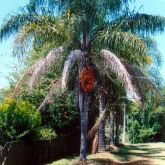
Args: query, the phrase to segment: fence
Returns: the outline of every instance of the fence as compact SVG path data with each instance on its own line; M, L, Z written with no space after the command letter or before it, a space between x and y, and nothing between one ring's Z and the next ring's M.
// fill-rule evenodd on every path
M42 165L53 161L66 156L75 154L79 153L80 142L80 138L81 137L78 136L74 137L61 137L54 139L29 142L25 141L20 141L9 143L6 144L3 150L0 161L0 164L7 165Z

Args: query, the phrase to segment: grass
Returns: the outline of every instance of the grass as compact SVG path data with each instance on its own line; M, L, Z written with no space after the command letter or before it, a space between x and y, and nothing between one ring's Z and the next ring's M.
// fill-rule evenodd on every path
M54 162L50 164L47 165L71 165L77 160L78 160L79 157L78 156L76 157L75 155L74 157L70 157L61 159Z
M165 143L147 143L145 144L141 144L127 145L124 147L116 151L102 153L98 153L93 155L88 155L87 158L88 159L87 164L92 165L110 165L108 164L115 165L119 164L126 165L151 165L165 165ZM78 155L77 157L72 157L63 159L56 161L48 165L72 165L75 161L79 159ZM76 162L75 165L77 165Z

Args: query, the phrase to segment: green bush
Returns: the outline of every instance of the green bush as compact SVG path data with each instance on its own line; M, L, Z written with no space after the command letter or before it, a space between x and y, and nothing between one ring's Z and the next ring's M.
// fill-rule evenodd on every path
M77 130L79 130L79 111L75 109L75 94L72 92L67 91L64 93L63 93L60 91L58 91L55 96L53 101L52 99L50 105L47 106L46 110L42 116L43 123L54 129L55 129L58 134L68 134L72 133Z
M47 129L41 125L41 117L40 113L38 113L35 107L27 101L17 100L19 101L17 101L13 99L5 99L0 105L0 141L1 143L5 143L6 141L17 140L28 138L33 139L35 138L40 139L49 138L53 136L54 135L55 137L55 133L51 130Z
M150 107L149 107L144 111L138 109L137 107L133 106L131 107L132 111L129 114L129 116L127 122L127 131L130 143L140 143L147 142L160 141L163 139L164 125L161 123L164 123L165 118L164 115L165 111L163 107L160 106L156 108Z
M150 142L153 140L156 133L153 128L143 128L145 129L140 129L140 131L138 132L140 132L138 136L139 140L139 142L145 142L143 143Z

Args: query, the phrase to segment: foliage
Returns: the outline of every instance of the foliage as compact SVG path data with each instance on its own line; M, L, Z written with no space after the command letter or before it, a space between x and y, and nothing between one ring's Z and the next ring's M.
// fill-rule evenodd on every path
M42 127L41 126L38 130L38 134L37 135L38 139L43 139L41 140L52 138L58 137L57 136L54 130L50 128Z
M0 108L1 113L0 114L0 129L1 141L17 140L20 139L24 138L26 136L33 134L37 128L41 125L41 118L39 114L36 111L35 107L28 102L24 101L18 101L11 99L6 99L1 103Z
M131 106L132 111L128 114L128 118L127 129L130 142L135 143L137 143L150 142L163 140L162 137L163 137L162 132L163 127L164 127L162 123L164 123L165 118L164 117L165 110L160 106L155 109L149 109L149 107L143 111L134 106Z
M7 141L25 139L31 139L31 140L36 138L41 139L50 137L55 136L54 132L52 130L44 128L41 124L41 115L37 112L35 107L27 101L17 100L6 98L0 105L0 139L1 143L5 143Z
M145 129L140 129L139 131L139 135L136 137L139 138L139 142L144 142L145 143L146 142L150 142L154 140L154 135L156 134L156 130L155 132L153 128L143 128Z
M57 133L68 134L68 133L72 133L79 128L79 114L78 110L75 109L75 96L74 92L65 91L67 92L63 93L61 93L63 92L59 90L56 95L52 100L49 100L46 110L42 116L43 120L42 118L44 124L51 127L51 128L55 129Z

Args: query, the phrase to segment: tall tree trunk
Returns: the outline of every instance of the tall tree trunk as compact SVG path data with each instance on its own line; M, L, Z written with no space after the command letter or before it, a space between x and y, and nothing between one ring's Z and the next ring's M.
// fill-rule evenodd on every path
M81 127L81 131L80 148L80 160L84 161L86 160L87 144L87 133L88 121L88 117L89 105L90 97L88 93L84 93L80 86L80 82L79 85L79 105L80 113ZM83 67L83 66L82 62L80 62L78 68L79 66L79 76L81 72L81 71Z
M116 131L115 135L116 133L115 140L115 144L118 145L119 145L119 120L120 114L119 110L121 109L117 108L116 113Z
M85 93L81 90L80 89L79 97L80 111L81 127L81 141L80 145L81 143L80 150L80 160L86 161L84 160L86 160L87 144L87 135L88 119L89 103L89 96L87 94L83 94Z
M113 145L114 145L114 106L112 106L110 110L110 144Z
M105 123L103 119L99 125L99 137L98 152L106 151L105 150ZM103 112L105 107L105 94L101 91L99 98L99 115L102 115Z
M124 144L126 140L126 105L124 103L123 108L123 138L122 143Z
M80 86L79 88L79 106L80 112L81 128L81 137L80 156L80 160L84 161L86 160L87 144L87 136L88 120L88 115L89 107L90 97L89 93L84 93ZM83 41L82 45L83 53L83 59L79 64L79 76L80 76L82 68L83 68L83 63L85 59L87 63L87 61L89 56L89 38L88 31L85 29L84 28L83 35Z

